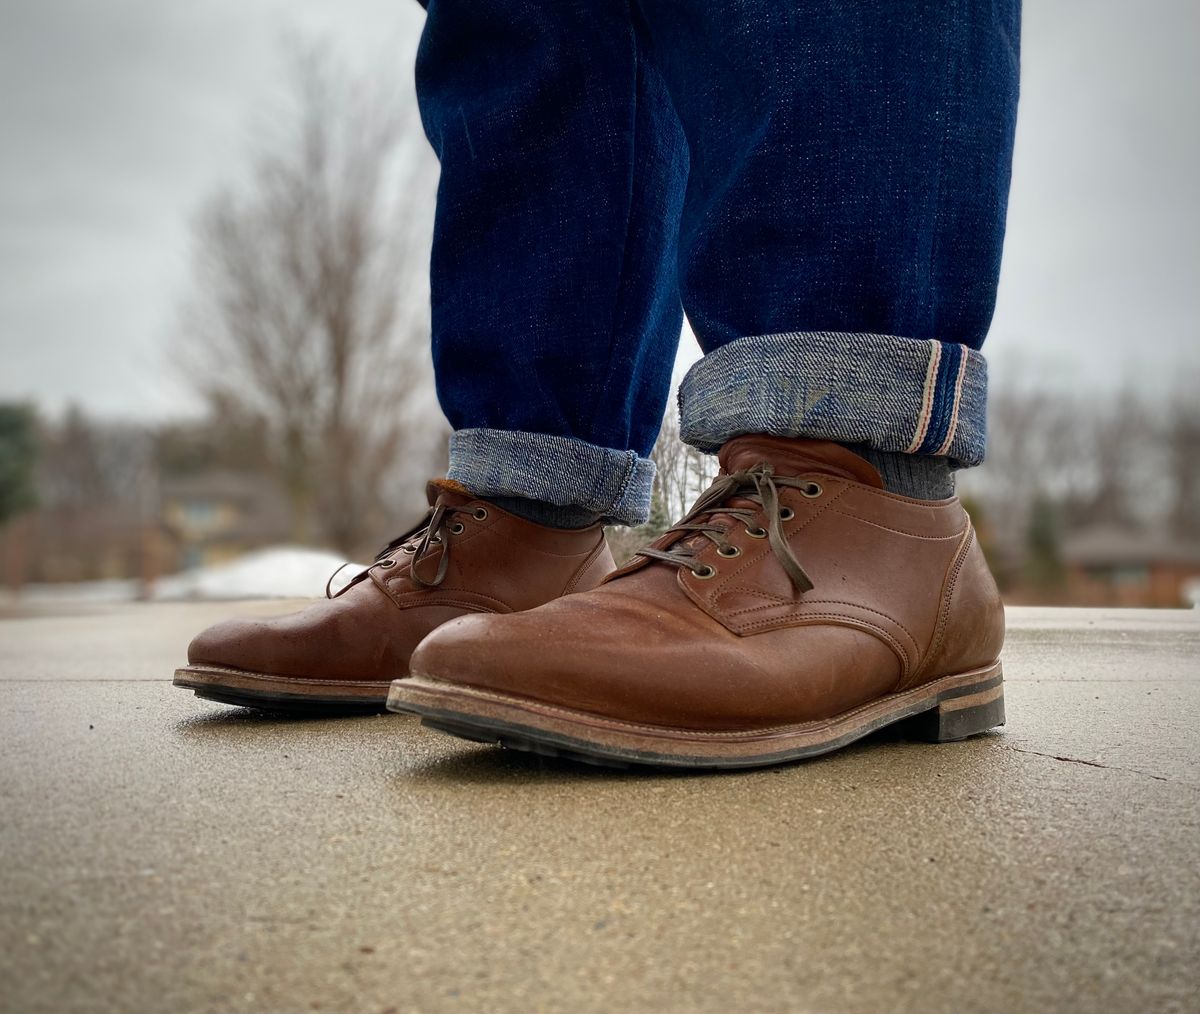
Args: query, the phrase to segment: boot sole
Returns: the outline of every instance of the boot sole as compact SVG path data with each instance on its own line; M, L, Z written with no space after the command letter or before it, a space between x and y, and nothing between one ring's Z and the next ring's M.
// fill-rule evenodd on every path
M831 719L745 731L703 731L629 723L509 695L473 688L417 674L393 682L387 700L388 710L418 714L424 725L468 740L497 744L507 748L605 766L649 765L658 767L732 769L768 766L833 752L881 728L904 721L906 735L933 742L960 741L1005 723L1002 669L998 662L980 669L942 678L905 692L888 695Z
M358 714L385 712L389 684L385 682L323 680L278 676L216 666L190 665L176 670L173 681L174 686L192 690L197 697L222 703L274 712L313 714Z

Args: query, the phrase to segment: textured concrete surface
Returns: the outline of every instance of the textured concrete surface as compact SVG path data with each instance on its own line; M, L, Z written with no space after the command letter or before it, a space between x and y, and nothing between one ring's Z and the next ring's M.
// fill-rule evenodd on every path
M1180 613L1112 613L1012 610L1006 657L1008 729L964 743L930 747L883 734L825 759L757 773L694 775L608 772L507 753L442 737L401 716L289 721L203 702L167 683L189 634L232 609L226 605L97 606L74 615L17 611L0 628L0 1009L25 1012L255 1011L752 1012L1197 1011L1200 998L1200 616Z

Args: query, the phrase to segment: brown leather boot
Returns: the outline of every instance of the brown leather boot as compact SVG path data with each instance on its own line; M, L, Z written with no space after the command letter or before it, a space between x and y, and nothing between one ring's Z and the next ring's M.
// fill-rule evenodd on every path
M919 501L885 492L878 474L864 459L833 443L745 435L729 441L719 454L723 471L682 521L599 588L514 615L462 617L436 630L414 652L410 677L393 683L388 707L420 714L428 724L467 738L596 762L750 768L832 751L887 724L913 718L918 734L937 740L959 739L1004 723L1000 653L1004 626L1001 602L968 518L959 500Z
M407 674L412 649L435 627L465 613L498 613L528 609L567 593L594 588L615 566L600 525L580 530L552 529L518 518L448 482L429 483L430 514L417 528L387 545L373 564L336 595L291 615L270 619L238 619L222 622L198 634L188 648L189 665L176 671L174 683L210 700L274 710L383 710L391 680Z

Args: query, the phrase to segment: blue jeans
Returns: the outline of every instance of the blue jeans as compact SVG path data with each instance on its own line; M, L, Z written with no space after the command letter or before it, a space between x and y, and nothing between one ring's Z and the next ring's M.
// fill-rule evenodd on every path
M957 468L979 463L985 448L986 364L979 352L992 316L1002 246L1018 88L1019 0L437 0L430 0L416 68L422 121L442 164L431 269L434 365L440 402L453 428L450 475L482 496L527 497L634 524L647 515L653 471L649 455L665 406L684 309L705 354L680 387L681 429L687 442L709 451L739 432L816 437L888 451L943 456Z

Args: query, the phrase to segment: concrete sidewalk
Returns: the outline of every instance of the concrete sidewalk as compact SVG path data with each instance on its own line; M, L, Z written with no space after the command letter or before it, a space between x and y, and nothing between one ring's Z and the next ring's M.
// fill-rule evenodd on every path
M1184 613L1011 610L1006 665L1009 728L965 743L930 747L883 733L826 759L751 773L708 775L612 772L503 752L428 732L404 716L289 721L204 702L168 684L190 634L241 606L99 606L75 615L30 612L0 622L0 1010L27 1012L359 1011L622 1012L1179 1012L1200 1010L1200 616Z

